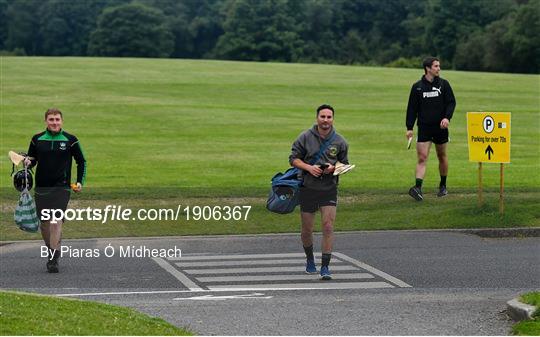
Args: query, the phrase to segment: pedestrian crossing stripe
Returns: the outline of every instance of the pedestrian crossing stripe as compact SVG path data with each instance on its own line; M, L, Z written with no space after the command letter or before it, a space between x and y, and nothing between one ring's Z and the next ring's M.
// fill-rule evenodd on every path
M332 281L319 281L319 275L311 275L305 274L305 255L301 253L251 254L209 255L194 255L168 259L158 258L152 258L155 262L179 281L181 285L191 291L224 291L228 289L232 291L290 290L315 289L368 289L381 288L410 287L410 285L388 274L373 267L339 252L333 252L331 266L333 277ZM318 259L321 253L315 255Z

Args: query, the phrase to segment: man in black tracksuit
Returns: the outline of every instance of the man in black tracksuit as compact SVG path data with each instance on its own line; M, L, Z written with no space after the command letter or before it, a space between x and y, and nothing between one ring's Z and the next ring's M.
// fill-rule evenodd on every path
M26 160L26 164L31 167L37 164L35 199L38 216L41 222L41 233L44 241L49 250L49 257L47 263L47 271L51 273L58 273L58 261L63 220L54 223L46 218L47 211L50 216L52 210L60 210L65 211L70 197L70 191L72 160L73 157L77 164L77 175L76 182L71 188L76 192L80 192L85 179L86 169L86 162L78 138L62 130L63 118L60 110L52 108L45 113L46 130L33 136L29 146L28 155L31 158Z
M429 57L422 61L425 73L420 80L412 86L408 103L406 119L406 138L413 138L413 128L416 120L418 125L417 148L418 162L416 168L416 178L415 185L409 189L409 194L417 201L423 200L422 185L425 174L427 160L432 142L434 143L439 161L440 180L438 197L447 196L446 182L448 171L448 162L446 150L449 139L448 127L456 105L456 101L450 84L445 80L439 77L440 63L438 59L433 57Z

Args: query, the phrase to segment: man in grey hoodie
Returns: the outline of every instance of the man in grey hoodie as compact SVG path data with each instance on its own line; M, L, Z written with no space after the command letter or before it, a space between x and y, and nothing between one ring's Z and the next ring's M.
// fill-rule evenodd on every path
M320 208L322 221L322 260L320 274L322 280L328 280L332 279L329 267L334 237L333 232L333 227L336 215L338 176L333 175L336 162L348 164L348 144L342 136L336 133L333 126L334 116L334 109L329 105L322 105L317 108L316 123L312 128L301 133L292 146L292 150L289 160L291 165L301 170L303 185L300 190L300 203L302 228L301 237L307 260L306 265L306 273L312 274L317 273L313 252L313 231L315 219L315 214ZM313 165L309 164L317 155L327 141L326 149L320 156L318 160Z

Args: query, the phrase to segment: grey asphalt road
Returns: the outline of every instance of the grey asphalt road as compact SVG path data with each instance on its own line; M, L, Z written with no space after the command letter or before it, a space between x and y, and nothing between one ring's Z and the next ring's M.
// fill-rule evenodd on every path
M61 260L61 274L46 274L39 242L12 243L0 247L0 287L92 300L131 307L205 335L508 335L512 324L504 312L506 301L520 293L540 289L540 238L485 239L474 235L440 231L386 231L386 232L337 233L332 265L335 281L324 282L303 273L302 250L298 235L283 235L77 240L65 240L62 244L71 248L72 257L64 256ZM157 258L119 257L119 249L131 248L170 249L175 246L182 250L182 258L167 257ZM97 250L101 257L76 257L72 254ZM113 257L104 257L104 248L109 244L116 249ZM320 247L320 237L316 237L315 247Z

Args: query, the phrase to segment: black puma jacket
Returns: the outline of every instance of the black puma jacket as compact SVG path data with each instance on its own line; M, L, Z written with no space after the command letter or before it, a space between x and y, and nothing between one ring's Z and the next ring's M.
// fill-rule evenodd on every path
M451 87L449 82L439 77L435 77L433 82L429 82L423 75L421 79L412 86L407 107L406 122L407 130L412 130L416 120L419 127L438 127L442 119L446 118L449 120L451 119L456 105L456 101Z

